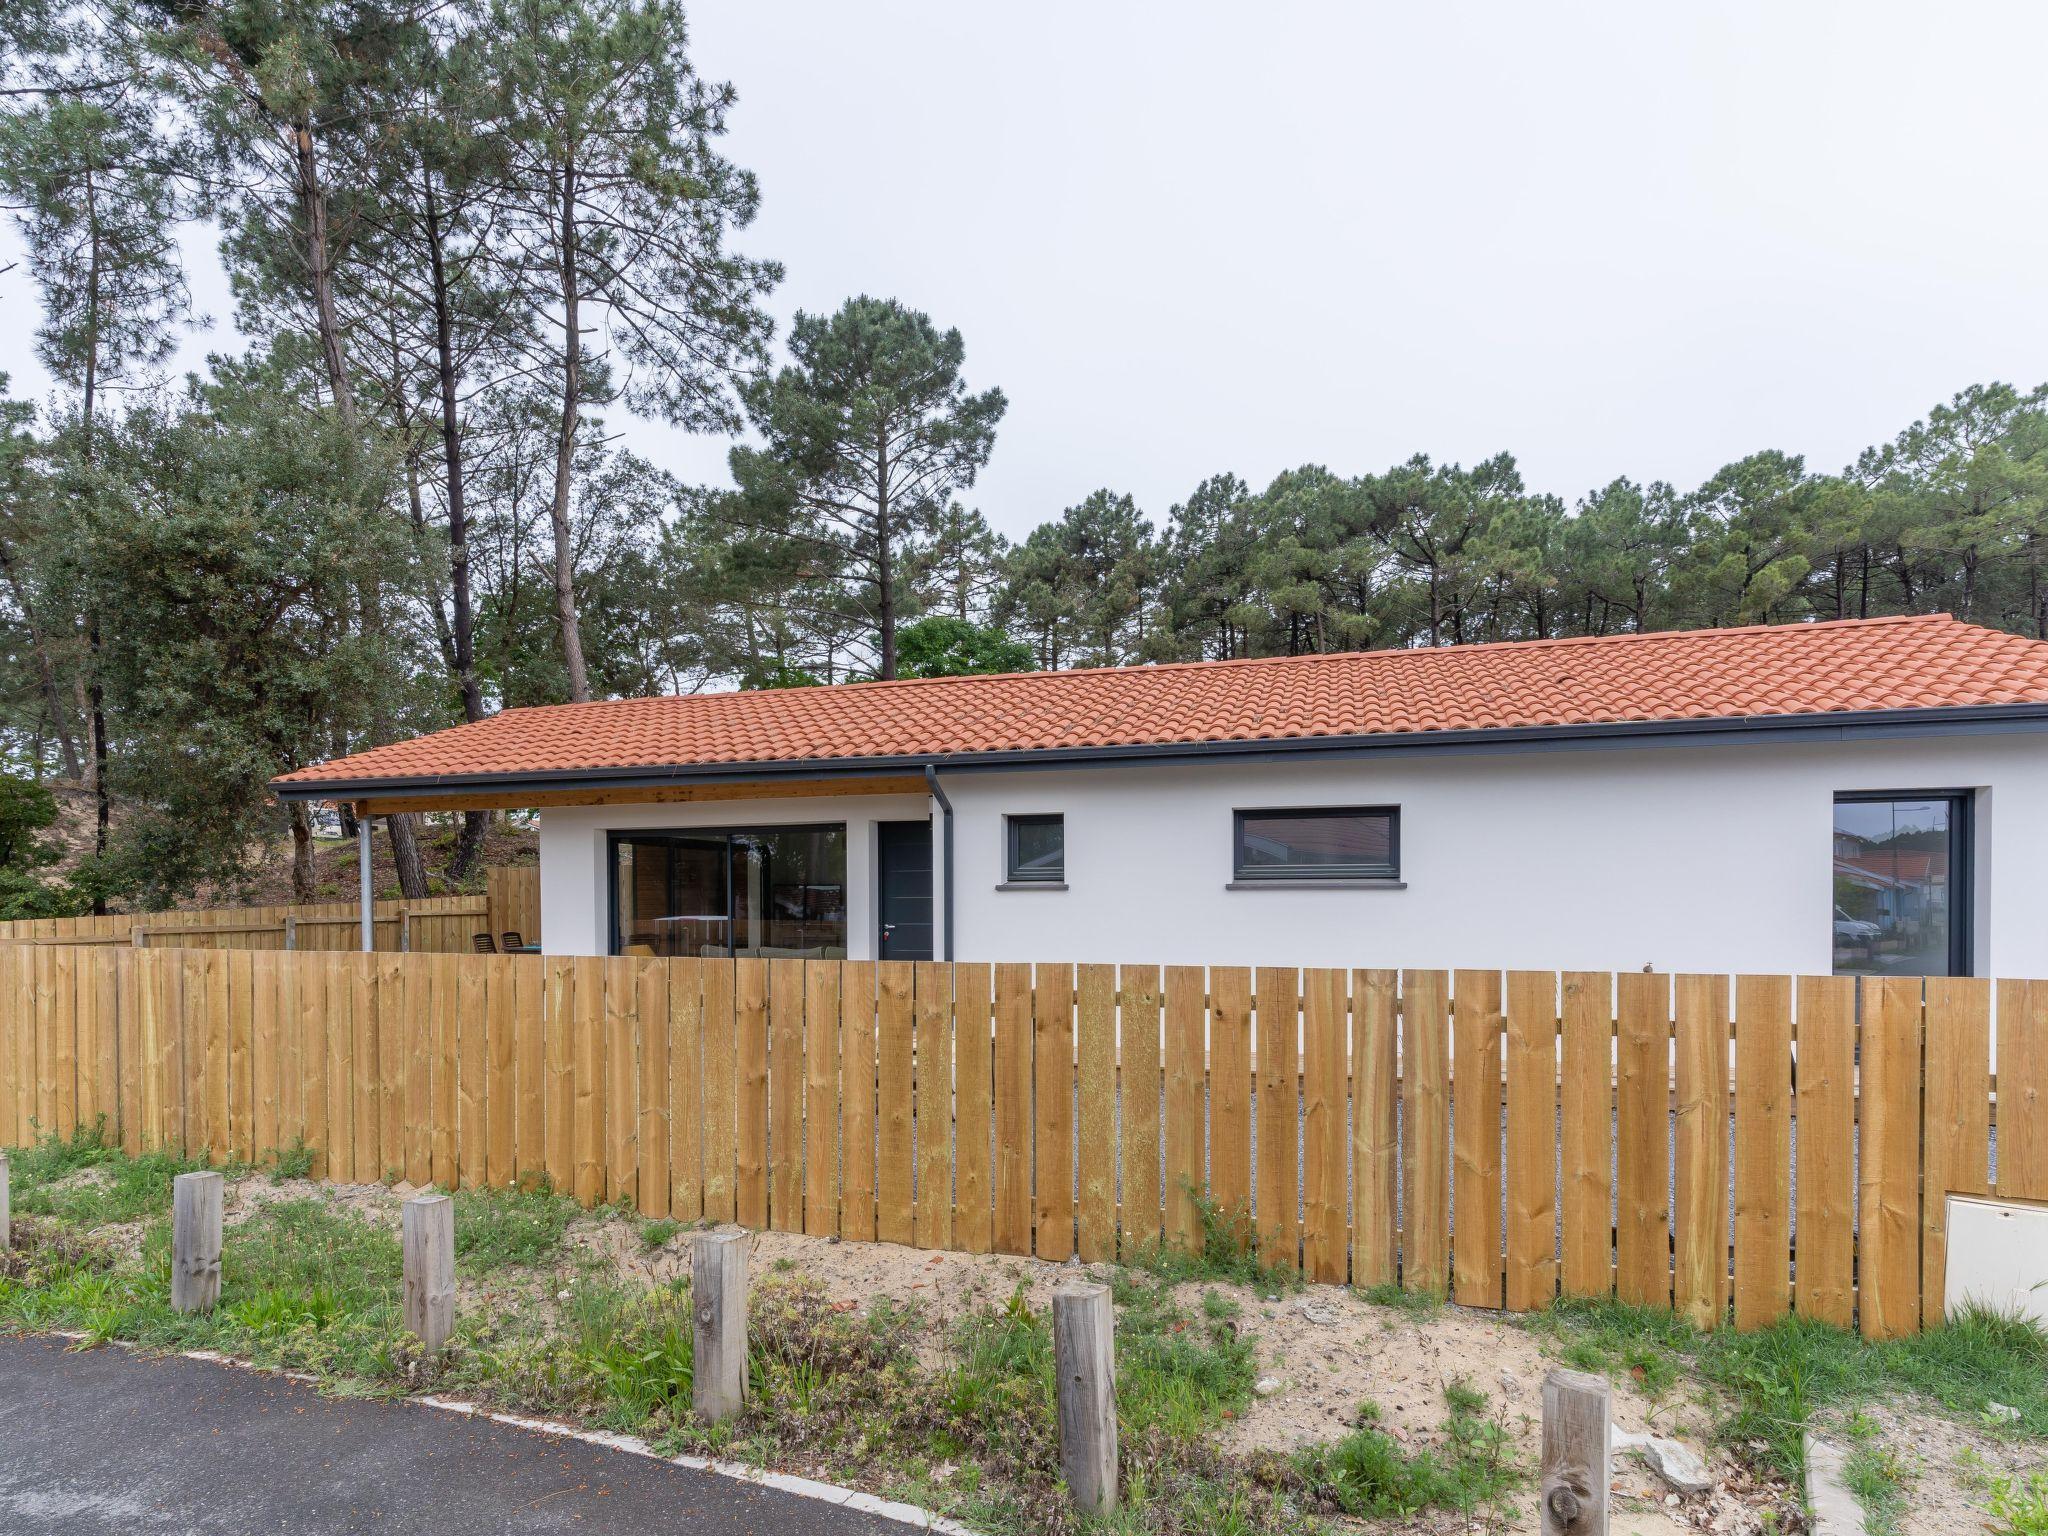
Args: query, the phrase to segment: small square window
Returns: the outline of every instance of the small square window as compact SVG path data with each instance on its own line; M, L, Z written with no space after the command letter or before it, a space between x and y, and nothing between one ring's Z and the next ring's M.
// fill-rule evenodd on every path
M1064 882L1064 817L1060 814L1031 814L1007 816L1006 881L1017 884Z
M1236 881L1395 880L1399 877L1398 810L1391 807L1362 808L1243 810L1236 812L1233 868Z

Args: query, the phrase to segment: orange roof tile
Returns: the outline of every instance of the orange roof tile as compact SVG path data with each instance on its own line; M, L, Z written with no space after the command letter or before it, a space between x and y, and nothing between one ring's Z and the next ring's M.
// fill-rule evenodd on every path
M1419 734L2048 703L2048 644L1937 615L1232 661L854 684L526 707L297 771L275 782L286 791L324 784L465 779L751 764L829 764L861 759L935 760L991 753Z

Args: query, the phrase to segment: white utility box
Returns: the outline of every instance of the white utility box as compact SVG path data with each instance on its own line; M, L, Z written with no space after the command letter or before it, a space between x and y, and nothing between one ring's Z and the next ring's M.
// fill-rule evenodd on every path
M1951 1317L1967 1303L2027 1316L2048 1327L2048 1204L1950 1194L1945 1198L1948 1241L1944 1312Z

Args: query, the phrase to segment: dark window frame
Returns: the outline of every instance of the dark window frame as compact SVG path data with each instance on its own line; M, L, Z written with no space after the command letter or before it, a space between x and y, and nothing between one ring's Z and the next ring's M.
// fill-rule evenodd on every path
M733 904L733 838L793 831L840 832L842 839L842 857L850 861L850 829L846 821L817 823L803 822L636 829L607 829L606 840L608 956L620 956L624 937L620 926L618 845L627 842L684 842L697 839L723 839L722 872L729 912ZM841 884L848 907L846 926L850 944L852 929L850 877ZM723 956L704 958L732 958L730 952ZM728 927L728 952L732 946Z
M1037 812L1033 813L1006 813L1004 817L1004 883L1010 885L1063 885L1066 878L1065 855L1065 817L1063 812ZM1057 870L1038 869L1025 871L1020 865L1017 830L1020 825L1058 823L1060 835L1060 861Z
M1949 969L1946 975L1966 978L1974 974L1976 899L1975 874L1976 790L1961 788L1933 788L1835 792L1831 806L1830 840L1834 834L1833 807L1842 805L1941 800L1949 802ZM1831 939L1831 973L1861 976L1868 973L1834 971Z
M1232 880L1240 884L1266 883L1343 882L1399 883L1402 879L1401 814L1399 805L1380 805L1240 808L1233 811L1232 857ZM1245 857L1245 832L1247 819L1312 821L1341 817L1368 817L1384 817L1388 824L1388 856L1385 866L1246 865Z

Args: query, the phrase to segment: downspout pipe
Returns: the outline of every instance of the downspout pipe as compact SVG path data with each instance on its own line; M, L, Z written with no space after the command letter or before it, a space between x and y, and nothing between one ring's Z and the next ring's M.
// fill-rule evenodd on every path
M374 931L371 827L369 815L359 811L357 815L359 871L360 945L362 953L374 952Z
M941 851L943 863L941 905L944 934L943 959L951 963L955 958L954 907L954 821L953 808L939 779L936 766L928 763L923 770L929 793L940 808L942 819Z

